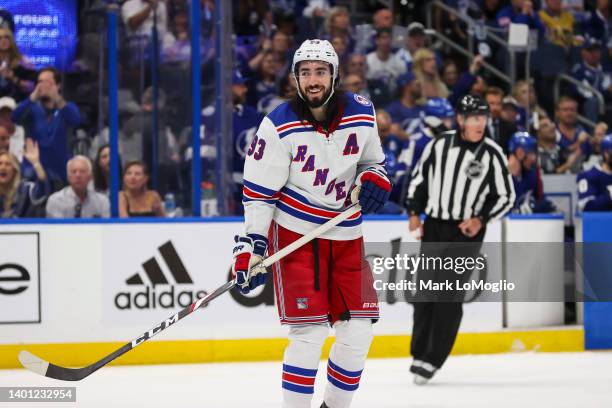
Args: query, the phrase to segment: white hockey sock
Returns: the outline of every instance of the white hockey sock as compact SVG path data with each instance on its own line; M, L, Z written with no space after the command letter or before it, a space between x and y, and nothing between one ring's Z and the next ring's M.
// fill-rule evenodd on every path
M334 326L336 333L336 340L331 349L328 362L327 375L328 381L324 398L325 403L331 408L349 408L355 392L359 386L361 376L372 339L372 322L368 319L352 319L347 321L339 321Z
M310 325L298 326L291 326L289 333L289 344L286 349L284 354L282 383L283 401L282 408L310 408L314 390L315 379L321 355L322 347L329 333L329 329L327 325L315 324Z

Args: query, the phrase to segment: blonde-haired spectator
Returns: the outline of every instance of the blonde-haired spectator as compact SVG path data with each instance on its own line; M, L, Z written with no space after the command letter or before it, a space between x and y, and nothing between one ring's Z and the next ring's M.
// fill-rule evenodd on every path
M21 166L16 156L7 151L0 152L0 218L17 218L35 216L33 211L37 205L41 205L50 192L50 188L45 171L40 163L38 145L31 139L27 139L25 152L25 156L32 164L35 170L36 181L34 182L23 180L21 174Z
M19 50L16 43L12 32L7 28L0 27L0 97L7 96L11 96L18 100L24 99L34 89L34 83L31 79L34 73L29 67L26 60Z
M421 84L423 96L426 98L448 98L449 94L449 90L441 79L438 70L435 53L428 48L421 48L414 54L412 65L412 69L416 77Z

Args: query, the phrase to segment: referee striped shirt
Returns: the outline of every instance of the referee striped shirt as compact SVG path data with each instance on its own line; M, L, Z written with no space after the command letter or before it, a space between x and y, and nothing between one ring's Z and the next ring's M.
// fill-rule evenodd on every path
M424 212L432 218L461 221L474 217L481 217L484 224L492 219L500 218L512 208L515 200L514 186L508 167L507 160L501 148L490 138L484 137L482 141L473 143L463 140L456 131L450 131L429 143L426 147L419 162L413 171L406 202L409 213L420 214Z

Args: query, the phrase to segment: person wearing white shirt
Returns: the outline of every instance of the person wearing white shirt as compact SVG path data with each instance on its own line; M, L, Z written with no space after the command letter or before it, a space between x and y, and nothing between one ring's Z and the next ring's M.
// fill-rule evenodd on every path
M381 80L385 82L392 93L395 88L395 80L402 74L406 72L406 66L404 62L392 53L391 45L392 39L391 34L391 30L387 28L377 30L375 39L376 49L367 55L366 60L368 68L367 75L367 80Z

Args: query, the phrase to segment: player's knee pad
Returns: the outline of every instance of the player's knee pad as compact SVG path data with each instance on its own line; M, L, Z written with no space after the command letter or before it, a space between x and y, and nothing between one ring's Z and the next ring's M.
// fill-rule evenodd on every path
M351 319L347 321L338 321L334 326L336 334L336 342L344 345L350 348L358 350L368 350L373 338L373 326L370 319Z
M289 335L288 337L290 342L300 342L318 346L322 346L327 338L329 333L329 329L327 325L319 324L314 324L310 325L291 326L289 331Z

